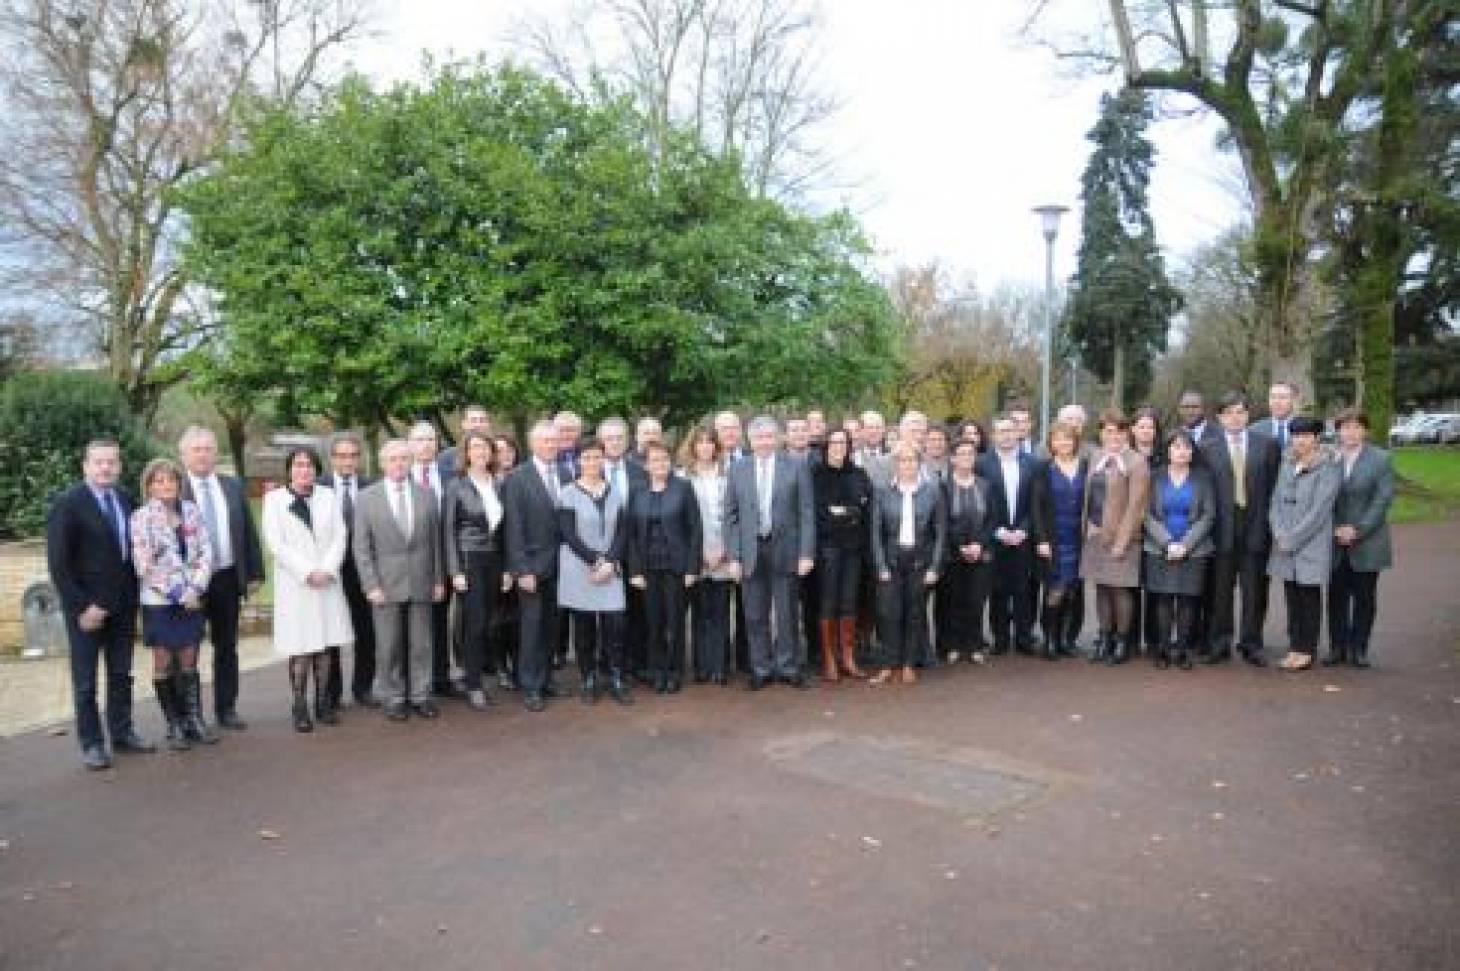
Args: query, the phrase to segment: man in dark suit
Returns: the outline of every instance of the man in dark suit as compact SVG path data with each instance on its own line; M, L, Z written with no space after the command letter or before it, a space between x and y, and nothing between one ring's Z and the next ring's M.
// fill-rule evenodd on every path
M248 727L236 712L239 678L237 645L241 601L257 592L265 577L263 554L243 481L235 477L216 473L218 449L214 433L200 426L192 426L183 433L178 447L185 473L181 494L200 508L212 545L215 560L204 604L213 655L215 718L220 726L238 732Z
M472 404L465 407L461 423L461 435L474 431L492 437L492 421L489 413L482 405ZM456 475L458 446L452 446L440 452L437 461L438 469L442 480L449 482Z
M777 451L779 430L774 419L762 416L750 423L751 456L730 467L725 497L724 531L730 571L739 581L745 600L745 612L750 658L750 690L759 690L772 676L802 690L810 686L805 674L804 647L797 632L797 583L813 569L815 550L815 511L810 470L806 464ZM774 639L771 627L773 610L775 621Z
M432 647L432 608L444 600L446 594L445 567L437 505L429 488L410 478L414 445L394 439L382 446L380 457L384 478L361 494L356 505L353 555L372 613L382 655L376 680L389 720L405 721L412 712L423 718L436 718L439 712L431 698Z
M648 475L641 461L629 451L629 427L625 418L611 417L601 421L597 428L597 436L604 450L604 476L626 509L632 494L647 486ZM624 633L624 663L626 672L644 682L649 681L649 673L644 621L644 594L638 589L628 585L626 589L626 615ZM660 426L656 419L642 419L638 425L650 436ZM559 626L567 619L565 613Z
M370 606L365 596L353 554L355 509L361 491L373 484L375 480L359 473L363 447L360 439L352 433L342 433L331 440L329 454L331 471L320 478L320 484L334 490L339 496L346 526L348 541L341 574L355 637L351 689L355 702L365 707L378 707L380 703L372 691L376 669L376 643ZM343 692L343 680L338 647L330 648L334 660L328 686L329 697L335 706L339 706Z
M719 413L713 418L713 427L727 468L747 458L750 452L743 444L743 428L740 416L736 412L727 410ZM734 602L733 606L734 626L732 648L735 670L744 673L751 669L743 589L739 584L732 587Z
M1252 427L1257 432L1270 438L1277 444L1280 454L1286 451L1290 438L1290 422L1297 416L1299 400L1296 387L1292 382L1281 380L1275 382L1270 386L1268 394L1268 417L1254 423Z
M1038 463L1022 446L1018 424L1007 414L994 420L992 432L994 447L979 459L977 470L990 484L989 497L994 539L994 578L990 616L993 633L992 654L1007 653L1011 644L1011 621L1013 647L1022 653L1033 653L1033 626L1035 610L1035 564L1031 525L1031 487Z
M1199 449L1213 478L1217 500L1215 534L1217 550L1213 560L1205 661L1211 665L1231 660L1234 624L1234 586L1241 591L1241 616L1236 645L1246 660L1256 666L1264 666L1262 635L1268 600L1267 560L1272 537L1267 514L1281 459L1275 441L1248 428L1247 396L1240 392L1227 392L1220 401L1218 415L1221 433L1206 435Z
M133 728L131 669L139 584L132 560L129 520L132 506L115 486L121 471L120 447L114 440L97 439L86 445L82 465L85 481L57 495L48 517L47 550L49 573L60 598L70 649L70 664L77 736L84 766L95 771L111 765L97 704L97 658L104 656L107 670L106 717L113 750L118 753L152 753L156 747L142 739Z
M559 437L552 421L538 421L529 434L530 456L508 475L502 489L507 570L514 576L519 608L520 641L517 671L525 708L536 713L545 709L545 697L555 694L551 679L553 655L558 633L557 580L560 540L557 515L558 499L563 483L557 463Z
M1208 419L1203 395L1199 391L1185 390L1179 397L1177 409L1181 424L1190 432L1199 449L1207 439L1220 433L1220 429L1214 426ZM1201 457L1199 452L1194 458L1199 461Z

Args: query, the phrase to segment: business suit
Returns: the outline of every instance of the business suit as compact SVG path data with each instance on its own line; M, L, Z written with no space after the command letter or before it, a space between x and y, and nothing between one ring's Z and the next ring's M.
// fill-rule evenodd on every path
M212 477L214 510L220 490L228 524L228 554L232 562L226 562L219 543L214 542L215 567L203 602L213 654L215 719L225 727L236 728L243 726L235 712L239 683L237 644L240 608L251 584L263 582L265 575L262 548L242 480L215 472ZM205 497L197 495L191 473L183 475L182 497L196 503L206 518L210 507Z
M362 492L356 502L353 554L364 591L381 590L385 599L372 605L373 624L381 654L375 693L388 705L398 710L408 702L420 706L428 704L431 691L431 630L432 608L445 583L445 567L436 501L430 492L413 482L384 479ZM396 504L403 493L410 506L409 527L406 531L396 517Z
M355 507L359 494L375 482L373 478L360 475L345 477L327 473L319 477L320 484L333 489L340 497L347 535L347 545L341 576L352 625L355 633L354 656L351 679L351 693L357 703L368 705L374 701L372 692L376 669L376 647L371 609L363 590L353 554ZM329 679L329 697L335 706L339 705L343 692L343 674L338 648L331 648L332 664Z
M797 574L799 561L815 559L815 511L811 475L807 465L778 452L766 458L771 481L769 501L770 523L763 522L758 481L762 459L754 454L730 467L726 496L725 524L727 556L740 565L753 688L774 675L803 685L804 650L797 632ZM771 623L774 610L775 635L772 639Z
M107 512L88 484L83 482L59 494L53 501L47 522L47 557L50 576L60 599L70 648L70 666L77 739L83 751L105 744L97 701L97 659L104 658L107 672L106 702L107 727L113 742L133 735L131 670L138 598L138 584L131 553L131 503L115 487L108 492L117 505ZM108 611L104 622L98 630L84 631L79 627L78 616L92 604Z
M1395 481L1391 455L1384 450L1365 443L1349 465L1341 449L1336 457L1343 474L1335 504L1334 526L1352 526L1358 535L1351 545L1334 544L1333 569L1328 592L1328 616L1332 663L1350 662L1359 667L1368 667L1368 647L1376 610L1376 595L1379 573L1393 566L1393 553L1387 516L1395 494Z
M550 493L535 457L530 457L507 475L502 488L507 569L517 580L520 637L517 673L525 703L532 707L540 706L542 695L551 691L551 663L558 632L557 580L561 540L557 510L557 493L563 485L555 462L546 464L547 474L556 485ZM534 576L536 585L532 592L522 588L521 579L527 576Z
M988 481L976 474L964 485L952 473L943 484L944 498L948 511L947 555L937 594L938 651L946 659L953 652L980 652L986 649L984 616L988 600L994 547ZM968 560L961 551L962 547L978 543L982 550L976 560Z
M483 690L482 674L488 670L496 672L504 669L505 659L493 655L489 633L503 575L503 507L494 482L488 481L485 492L468 476L458 476L449 481L443 505L443 545L448 578L464 577L468 588L455 596L462 618L461 654L465 687L469 692Z
M688 481L677 476L670 476L663 489L656 492L649 485L632 493L627 504L624 523L627 540L627 571L630 578L644 578L645 627L649 663L659 689L677 691L683 674L685 648L686 592L685 579L699 577L703 560L702 534L698 499Z
M977 471L989 484L989 498L993 532L1020 530L1027 534L1025 541L1017 546L1009 546L995 538L993 600L990 610L994 653L1003 653L1010 647L1010 623L1013 623L1013 643L1019 651L1027 652L1033 649L1032 630L1035 600L1033 578L1035 573L1034 534L1032 516L1032 486L1039 462L1027 453L1016 454L1018 480L1012 491L1006 480L999 454L995 449L979 458Z
M889 667L907 668L928 661L929 645L926 574L941 572L947 547L947 513L942 490L937 483L924 479L911 493L911 509L896 482L876 490L872 510L871 542L873 566L877 574L879 626L880 637ZM910 530L904 519L910 512L912 519Z
M631 586L626 589L626 607L622 627L622 664L626 673L647 682L649 674L648 647L645 635L645 605L643 592ZM636 491L647 486L648 475L640 459L632 454L626 453L616 459L605 456L603 473L622 505L626 506Z
M1291 423L1296 416L1290 416L1285 419L1276 419L1270 416L1253 423L1251 426L1252 430L1273 440L1279 448L1280 454L1286 451L1287 446L1291 439L1290 427Z
M1245 506L1238 503L1230 437L1224 430L1204 438L1198 450L1211 474L1217 497L1216 552L1211 573L1212 583L1206 630L1208 661L1217 662L1230 658L1234 626L1234 586L1240 589L1242 601L1237 647L1252 663L1261 663L1262 639L1268 601L1267 557L1270 546L1269 507L1281 457L1274 441L1249 429L1245 433Z

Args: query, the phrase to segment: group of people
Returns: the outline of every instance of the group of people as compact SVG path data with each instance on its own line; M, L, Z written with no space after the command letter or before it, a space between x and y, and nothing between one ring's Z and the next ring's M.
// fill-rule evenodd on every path
M237 711L239 605L263 580L265 546L274 560L274 650L287 658L295 729L336 724L345 693L342 653L354 655L349 688L358 706L382 707L388 719L437 718L443 696L483 711L495 702L487 687L518 691L527 710L543 711L570 656L576 660L579 698L632 704L634 682L669 695L687 679L724 686L738 673L752 691L777 682L805 690L818 667L824 681L916 682L920 669L1014 651L1055 660L1079 654L1088 586L1098 624L1088 657L1117 665L1144 651L1159 666L1265 660L1262 636L1271 578L1283 581L1290 647L1279 667L1296 672L1315 663L1326 591L1331 663L1368 667L1378 574L1393 563L1386 518L1395 487L1389 455L1367 442L1368 420L1353 408L1336 415L1336 448L1322 443L1322 424L1299 414L1295 388L1280 381L1269 390L1268 417L1252 425L1243 393L1225 394L1212 415L1198 392L1181 395L1177 428L1164 436L1155 410L1101 414L1090 430L1083 407L1067 405L1037 443L1029 407L1015 404L992 420L937 423L910 411L893 427L872 410L830 425L820 410L779 421L724 412L686 433L675 456L657 419L604 419L588 437L581 418L566 412L531 425L525 455L480 406L466 409L458 445L441 452L436 426L423 422L379 447L379 479L362 475L363 442L351 433L332 437L325 460L305 445L287 451L281 484L263 496L261 545L241 481L217 472L217 440L204 428L189 428L172 459L147 464L136 508L121 487L117 444L95 440L83 455L84 481L55 499L48 532L50 568L67 616L79 745L88 768L106 768L113 752L155 751L132 726L130 666L137 608L171 748L219 740L204 715L197 663L205 629L214 652L214 722L227 731L247 728ZM107 663L106 734L97 707L98 658Z

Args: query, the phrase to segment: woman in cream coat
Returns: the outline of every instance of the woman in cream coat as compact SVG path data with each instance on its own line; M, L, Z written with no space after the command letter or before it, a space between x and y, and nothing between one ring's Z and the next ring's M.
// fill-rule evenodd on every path
M338 719L328 693L331 659L329 648L353 644L354 636L348 605L341 583L341 570L347 546L347 534L341 507L333 490L315 483L321 467L319 457L308 447L291 448L285 460L286 485L265 495L263 503L263 534L275 564L274 609L274 653L289 658L289 674L293 697L293 717L296 730L305 733L313 729L306 692L311 668L315 679L314 717L323 724L336 724Z

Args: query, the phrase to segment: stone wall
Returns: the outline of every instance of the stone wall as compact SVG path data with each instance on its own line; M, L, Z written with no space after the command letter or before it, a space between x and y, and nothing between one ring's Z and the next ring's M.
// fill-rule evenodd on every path
M0 654L18 654L24 641L24 627L21 603L24 592L34 581L48 579L44 543L40 541L0 544Z

